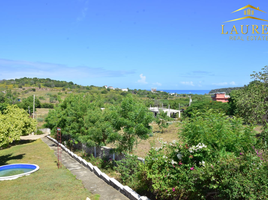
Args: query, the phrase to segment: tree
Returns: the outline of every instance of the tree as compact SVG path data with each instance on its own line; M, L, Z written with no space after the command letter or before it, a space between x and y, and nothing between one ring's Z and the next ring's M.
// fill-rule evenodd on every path
M84 127L82 127L81 135L78 140L84 143L85 143L89 146L104 146L108 143L114 142L116 138L116 134L113 127L111 123L112 118L111 117L111 112L108 107L103 110L99 107L93 104L87 112L84 118Z
M28 105L30 108L32 114L33 110L33 96L30 96L28 97L22 101L22 102L18 104L19 107L24 109L24 110L28 111ZM35 98L35 108L41 108L41 104L39 99L37 98Z
M268 83L268 66L266 66L260 70L262 70L262 72L257 72L253 71L254 74L252 74L250 75L253 80L254 78L254 80L262 82L266 84Z
M255 70L250 76L255 80L251 82L246 86L241 89L237 90L231 92L230 97L231 95L230 102L230 108L232 113L237 116L243 117L246 123L251 123L255 124L259 123L266 124L268 120L268 86L267 88L268 80L268 66L265 66L261 72L256 73Z
M204 112L210 109L212 109L216 110L220 112L224 112L226 114L228 113L229 105L228 103L219 102L215 101L201 101L199 102L193 102L193 104L186 109L183 113L183 115L187 117L191 117L192 116L192 112L195 111Z
M155 121L158 125L161 130L162 134L164 132L164 128L168 128L169 124L166 122L169 121L171 118L167 116L167 112L166 114L163 110L160 110L160 111L157 115L155 119Z
M133 99L132 95L128 95L121 103L121 105L116 108L111 114L113 127L117 130L122 130L123 132L122 134L118 133L115 137L117 138L117 150L120 152L126 151L131 152L135 143L137 143L137 139L147 139L151 132L151 128L149 124L153 119L153 114L141 103Z
M36 121L28 116L27 112L24 110L19 108L15 105L8 105L4 111L0 113L0 122L1 120L0 127L0 147L4 147L9 145L11 143L16 140L20 140L20 136L22 135L26 135L34 131L36 126Z

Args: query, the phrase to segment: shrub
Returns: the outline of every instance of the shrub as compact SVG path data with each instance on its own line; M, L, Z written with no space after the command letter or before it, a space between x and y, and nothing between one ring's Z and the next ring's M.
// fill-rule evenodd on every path
M44 118L37 118L38 123L39 122L43 122L44 120Z
M40 96L39 98L40 100L44 100L46 99L42 96Z
M268 193L266 189L268 186L268 181L265 177L268 175L267 154L267 150L258 150L254 145L258 143L253 135L252 127L243 126L243 121L238 118L230 119L222 113L216 113L211 110L203 114L195 113L189 121L184 123L181 135L185 142L181 144L177 143L162 143L162 148L152 148L145 160L145 164L141 165L140 182L158 197L162 199L211 199L215 198L224 199L244 199L248 198L253 199L268 198Z
M54 104L50 103L41 103L41 108L54 108Z
M37 129L36 135L39 135L44 134L42 131L38 130Z
M115 170L121 174L120 178L122 183L125 184L126 184L132 188L136 188L139 184L138 177L139 167L140 161L139 161L137 156L133 155L126 155L125 159L118 161L116 161L116 165Z
M186 143L191 146L199 143L203 143L207 145L211 149L218 151L225 150L229 152L234 152L237 156L241 151L245 152L252 146L256 145L256 139L254 136L253 126L243 126L243 120L240 118L230 118L224 114L219 112L212 110L202 113L197 112L193 114L191 119L187 120L183 123L183 129L181 135Z

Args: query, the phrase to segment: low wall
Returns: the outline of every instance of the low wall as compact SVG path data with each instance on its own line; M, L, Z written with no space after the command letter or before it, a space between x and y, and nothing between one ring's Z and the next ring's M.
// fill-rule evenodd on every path
M85 151L88 154L93 154L95 158L96 157L110 159L117 160L121 160L125 158L125 155L123 154L114 153L114 149L109 147L104 146L98 147L88 147L84 144L81 144L81 150Z
M49 139L60 146L63 150L80 163L86 167L94 173L100 178L108 184L115 188L115 189L119 191L131 200L150 200L149 198L145 196L141 196L129 187L127 186L122 185L122 184L113 178L111 178L106 174L102 172L101 171L97 166L93 166L90 162L88 162L75 154L62 144L57 141L49 136L46 137ZM105 151L105 148L103 151L103 149L98 152ZM143 159L141 158L138 159L142 161L144 162L145 161L140 159ZM102 146L100 149L103 148Z
M51 134L51 130L48 128L44 128L42 129L38 129L41 131L45 134Z

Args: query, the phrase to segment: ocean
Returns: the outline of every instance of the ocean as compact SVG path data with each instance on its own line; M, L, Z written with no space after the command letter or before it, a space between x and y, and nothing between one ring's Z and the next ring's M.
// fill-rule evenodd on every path
M211 91L209 90L159 90L162 91L169 93L186 94L207 94Z
M169 93L185 94L198 94L202 95L207 94L211 91L209 90L156 90L159 91L163 91Z

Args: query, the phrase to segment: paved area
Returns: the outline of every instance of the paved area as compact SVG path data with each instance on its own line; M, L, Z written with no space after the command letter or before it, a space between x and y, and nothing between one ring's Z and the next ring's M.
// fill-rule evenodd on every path
M20 139L23 140L36 140L40 138L42 138L50 134L48 133L44 134L38 135L32 135L32 134L25 136L20 136Z
M89 190L91 193L100 195L100 200L128 200L128 198L112 187L105 182L88 169L86 168L70 156L64 151L62 149L62 154L61 156L62 160L62 164L68 169L76 176L76 178L82 181L85 188ZM42 139L52 150L54 150L56 157L57 155L57 148L56 144L44 136Z

